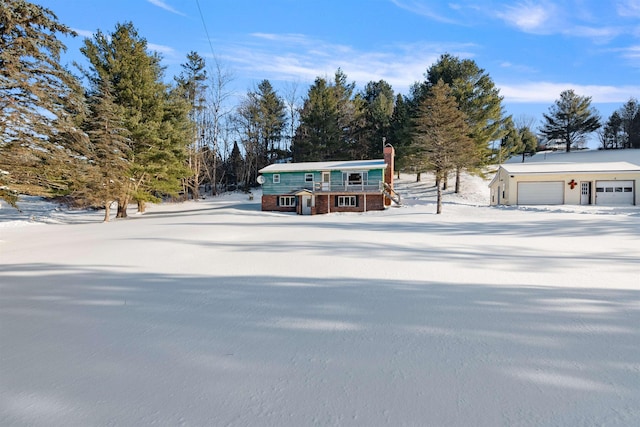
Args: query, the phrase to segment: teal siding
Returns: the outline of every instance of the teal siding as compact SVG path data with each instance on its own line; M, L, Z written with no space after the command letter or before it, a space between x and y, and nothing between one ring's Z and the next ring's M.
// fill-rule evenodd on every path
M318 170L309 170L311 171L281 172L268 172L261 175L266 179L262 186L263 195L276 195L289 194L304 189L314 190L314 183L320 185L322 178L322 171ZM384 180L384 169L373 169L371 170L365 170L368 174L368 185L373 185L377 186L379 182ZM343 184L343 172L338 170L331 170L331 183L332 187ZM311 172L313 175L313 182L305 182L305 176ZM273 183L273 175L280 175L280 183ZM358 171L348 171L352 173Z

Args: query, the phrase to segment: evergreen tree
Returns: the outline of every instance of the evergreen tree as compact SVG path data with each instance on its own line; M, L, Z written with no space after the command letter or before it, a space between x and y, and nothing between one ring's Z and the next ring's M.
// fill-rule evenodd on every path
M259 158L258 168L261 168L278 160L288 157L287 151L282 150L283 134L286 124L286 109L284 101L277 94L268 80L264 80L258 84L256 95L259 106L257 120L258 120L257 127L258 127L261 141L261 152Z
M323 78L318 77L310 88L300 114L300 125L297 129L292 146L292 154L294 161L317 161L354 159L363 151L362 146L367 143L363 138L364 115L363 110L364 101L361 96L354 96L355 83L348 83L346 75L339 68L335 74L333 83L329 83Z
M139 35L131 22L117 25L115 30L110 36L98 31L92 39L86 39L81 51L91 63L91 69L83 71L91 80L107 80L112 88L115 104L121 107L124 125L130 134L128 184L118 200L118 217L127 217L126 208L130 201L137 200L139 210L144 210L145 202L158 200L158 194L175 194L180 188L181 179L189 175L185 167L186 147L191 141L188 117L188 104L174 94L169 94L169 88L162 82L163 70L160 64L161 57L156 53L148 53L146 40Z
M459 107L451 88L440 79L431 89L426 97L420 102L415 120L414 139L416 157L420 163L428 166L435 174L437 191L437 215L442 212L442 190L441 183L450 171L454 170L458 165L466 163L465 158L473 154L469 149L471 140L469 134L465 115Z
M412 133L411 128L411 115L410 106L402 94L397 94L392 116L390 122L389 135L386 141L394 147L396 155L394 163L398 174L409 166Z
M468 164L458 165L457 168L474 167L483 165L490 161L491 155L490 145L492 141L500 140L503 135L504 123L507 119L504 114L502 103L503 99L490 76L472 60L459 58L449 54L443 54L437 62L429 68L426 74L425 88L420 89L418 96L423 96L441 79L450 86L460 108L465 114L471 138L475 145L475 155L473 159L467 159Z
M66 191L68 177L72 174L78 162L78 153L84 152L86 139L78 131L74 117L82 115L84 108L80 83L60 63L60 53L67 48L56 38L60 35L76 35L68 27L58 22L56 15L50 10L23 0L1 0L0 5L0 197L15 205L15 189L29 190L36 188Z
M391 121L393 116L395 97L392 87L385 80L381 80L377 82L368 82L361 97L364 101L364 138L367 143L366 152L360 154L359 158L381 158L383 154L383 141L389 139L391 128Z
M614 111L605 124L600 135L601 144L603 149L619 149L624 147L627 140L622 123L622 118L618 111Z
M338 123L338 107L336 97L333 96L331 87L325 79L318 77L309 89L307 97L304 102L300 115L300 125L297 130L292 147L292 155L295 162L331 160L340 142L341 132Z
M591 98L577 95L573 90L566 90L561 93L559 99L555 101L554 105L549 108L549 114L543 114L545 122L541 131L548 141L563 141L566 145L566 151L570 152L572 144L576 144L583 141L584 137L600 128L600 118L597 111L591 107Z
M191 175L189 179L184 180L189 193L196 200L200 198L199 192L202 182L206 175L205 156L207 152L207 145L205 137L205 128L207 120L206 113L206 84L207 76L205 60L196 52L192 51L187 56L187 62L181 65L183 69L179 76L175 78L179 90L187 101L189 106L189 118L192 123L193 134L189 138L190 143L188 147L187 160Z
M83 199L103 207L105 211L104 221L109 222L111 204L118 199L126 185L128 178L128 157L129 145L128 132L122 122L122 113L119 106L115 105L109 82L105 80L95 81L96 88L89 98L89 113L84 125L85 130L89 138L88 158L92 167L86 169L87 177L85 184L78 191Z
M640 148L640 105L635 98L630 98L618 111L620 118L620 123L623 133L623 144L622 148Z

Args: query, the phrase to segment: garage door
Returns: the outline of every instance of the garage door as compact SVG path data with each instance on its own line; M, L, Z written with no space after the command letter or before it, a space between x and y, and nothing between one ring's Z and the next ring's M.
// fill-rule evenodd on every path
M596 181L596 198L595 203L599 205L634 205L634 181Z
M518 205L555 205L564 203L564 181L554 181L550 182L518 182Z

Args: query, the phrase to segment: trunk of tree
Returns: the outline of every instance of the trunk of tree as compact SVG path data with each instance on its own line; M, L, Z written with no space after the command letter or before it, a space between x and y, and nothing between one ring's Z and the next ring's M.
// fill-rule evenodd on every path
M146 202L143 200L138 200L137 203L138 213L145 213L146 211Z
M456 169L455 186L455 193L459 195L460 189L461 172L461 168L457 167Z
M110 209L111 203L110 201L106 201L104 206L105 210L105 214L103 222L109 222L110 218Z
M400 179L400 170L398 170L396 171L397 175L397 179Z
M117 211L116 218L127 218L127 211L128 199L124 199L122 200L118 200Z
M569 139L567 139L566 142L566 151L567 153L570 152L571 148L571 143Z
M416 182L421 182L421 174L419 171L416 176Z
M524 151L523 150L522 157L522 163L526 162L525 161L525 156L526 152Z
M438 182L437 187L437 209L436 214L441 214L442 208L442 189ZM437 181L440 181L439 177L437 180Z
M448 188L448 175L446 172L443 177L443 183L442 188L443 190L447 190Z

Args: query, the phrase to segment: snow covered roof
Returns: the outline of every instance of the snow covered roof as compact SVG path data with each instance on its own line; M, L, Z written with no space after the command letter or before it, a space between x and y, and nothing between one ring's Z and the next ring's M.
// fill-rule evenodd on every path
M518 164L514 163L504 164L500 166L510 174L539 174L552 173L575 172L601 173L612 172L640 172L640 166L627 162L613 162L581 163L551 163L536 162L532 163L522 163Z
M315 171L321 170L323 171L340 170L355 170L378 169L382 169L386 168L386 162L382 159L377 159L373 160L345 161L313 162L289 163L282 163L272 164L263 168L257 172L261 173L292 172Z

